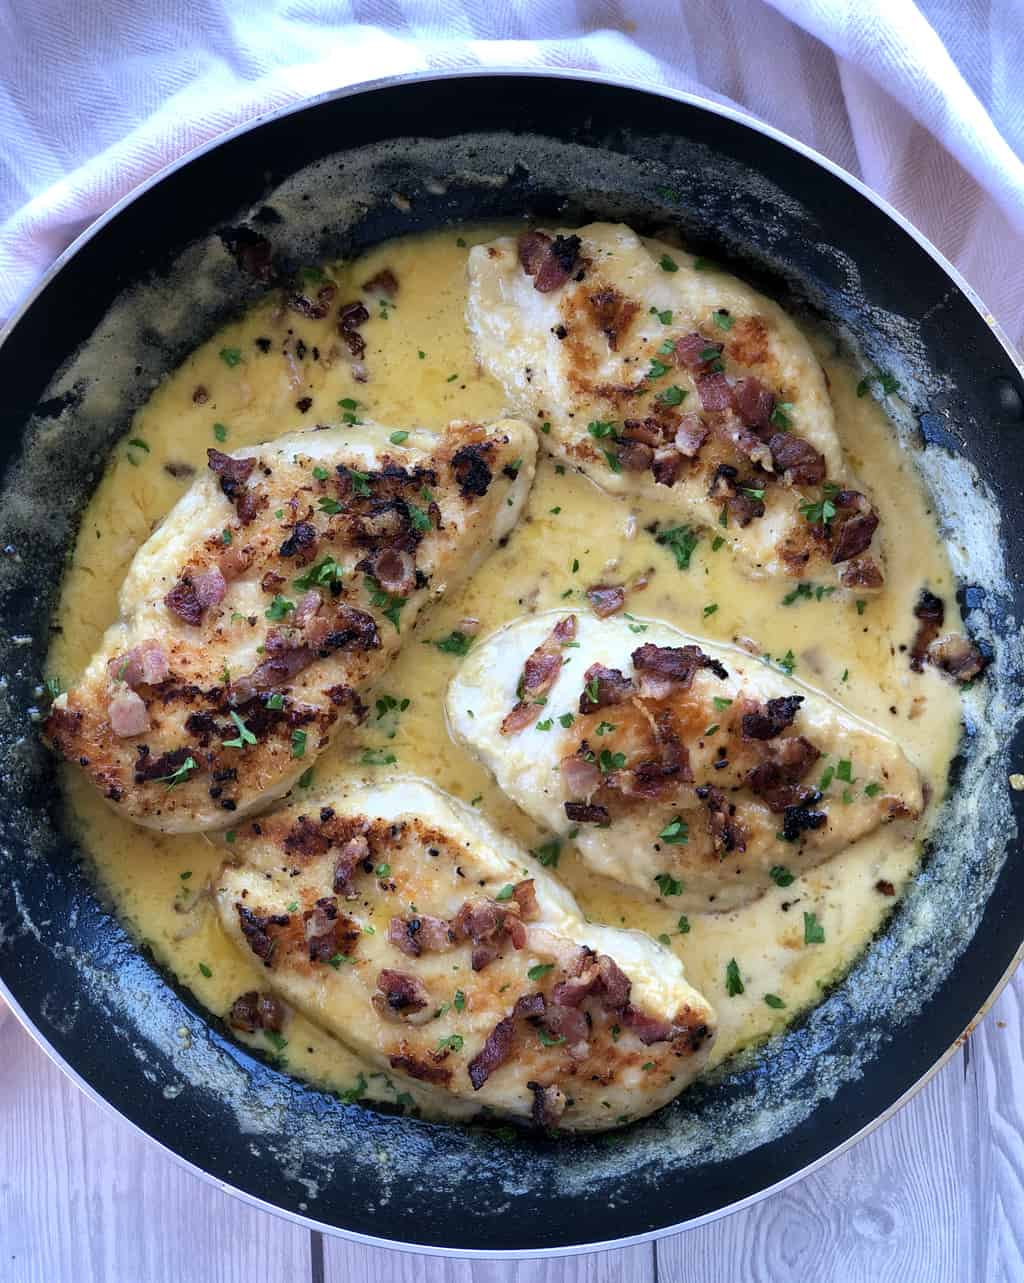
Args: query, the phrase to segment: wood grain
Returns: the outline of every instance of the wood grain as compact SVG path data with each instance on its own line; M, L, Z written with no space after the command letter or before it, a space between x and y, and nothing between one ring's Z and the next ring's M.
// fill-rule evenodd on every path
M310 1278L310 1240L307 1230L251 1208L193 1176L149 1142L88 1099L40 1051L12 1017L4 1024L4 1053L0 1061L0 1279L5 1283L222 1283L285 1280L303 1283Z
M850 1152L789 1190L733 1217L651 1246L547 1261L469 1262L391 1252L318 1236L255 1210L202 1182L86 1098L54 1068L13 1019L6 1020L0 1076L0 1282L11 1283L251 1283L252 1279L324 1283L717 1283L727 1280L785 1283L802 1278L827 1279L832 1283L1021 1283L1024 1276L1024 973L1015 979L968 1045L908 1106Z

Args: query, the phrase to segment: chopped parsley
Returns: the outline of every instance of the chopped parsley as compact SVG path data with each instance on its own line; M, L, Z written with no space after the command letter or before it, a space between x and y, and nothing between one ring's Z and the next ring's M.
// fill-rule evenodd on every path
M790 648L784 656L777 659L776 663L780 670L784 672L787 676L791 676L796 666L796 657Z
M371 605L380 609L384 615L392 624L397 632L400 632L400 613L406 602L406 598L399 596L393 596L382 589L377 581L370 576L366 576L364 581L370 596Z
M825 793L831 784L835 774L834 766L829 765L823 772L819 781L819 792Z
M461 656L465 656L472 645L473 639L460 631L454 630L446 636L430 643L443 653Z
M773 866L770 871L770 876L777 886L784 888L792 884L794 877L789 870L782 866Z
M554 969L554 963L547 964L538 964L530 968L527 973L528 979L532 981L540 980L544 976Z
M816 585L808 582L799 582L796 587L784 596L781 603L784 606L790 606L802 598L813 599L820 602L826 597L832 595L837 589L833 586Z
M242 353L240 349L236 348L229 348L225 347L220 350L219 355L222 360L229 368L233 368L239 365L242 361Z
M553 721L550 717L544 720L536 723L536 729L544 732L552 730Z
M568 728L572 726L575 720L575 716L572 712L567 712L561 715L560 715L558 720L563 728Z
M438 1040L438 1051L445 1051L460 1052L464 1044L464 1040L462 1036L458 1034L451 1034Z
M734 324L734 319L726 309L719 309L712 313L713 320L718 327L724 331L730 331Z
M667 873L662 873L655 876L654 880L659 888L659 896L666 897L678 895L682 893L684 889L684 884Z
M407 501L406 506L409 512L412 523L415 529L422 533L431 530L431 523L429 515L412 502Z
M656 307L652 306L649 310L650 314L656 316L663 325L668 325L672 324L673 318L673 312L670 310L665 310L659 311Z
M404 430L396 430L390 434L389 439L392 444L399 445L403 444L407 439L409 435L409 432Z
M360 759L362 765L374 766L391 765L395 763L397 759L394 754L382 749L370 749L368 748L363 750Z
M307 590L316 586L328 586L341 581L343 571L332 556L326 556L320 561L310 566L303 575L293 580L294 588L301 590Z
M865 376L858 384L856 391L858 398L865 396L874 383L878 382L884 395L888 395L898 390L900 386L900 382L889 373L878 370L872 375Z
M368 1087L368 1081L364 1074L360 1072L354 1085L339 1092L338 1097L342 1103L351 1104L355 1104L364 1097Z
M211 978L213 973L211 968L204 962L200 962L198 965L198 969L203 976L207 978Z
M677 929L680 934L688 934L691 929L690 924L686 915L680 915L680 916L677 922Z
M713 698L713 704L717 711L722 711L733 703L732 699L723 697L716 697Z
M245 744L255 744L257 740L255 735L247 727L244 720L232 709L230 715L236 727L238 734L236 738L224 741L224 747L243 748Z
M859 616L863 615L866 604L866 601L862 599L857 599L855 602L856 609Z
M275 594L271 604L264 612L267 619L273 621L279 621L283 619L291 612L295 609L294 603L280 594Z
M865 795L871 797L875 797L881 792L882 786L879 782L872 782L865 786L864 791Z
M703 607L703 616L706 618L717 612L718 608L718 603L711 603Z
M146 441L138 437L135 437L129 440L128 445L139 448L145 452L150 454L150 447Z
M375 869L376 877L385 878L391 875L391 868L389 864L385 863L379 863Z
M732 958L727 965L726 970L726 991L729 997L741 995L745 992L745 987L741 978L739 968L735 958Z
M721 536L715 536L711 545L711 549L713 552L717 552L725 542L724 538Z
M322 512L328 515L336 515L343 510L343 505L337 500L329 496L325 496L318 499L318 506Z
M660 378L669 372L669 366L652 357L650 361L650 366L645 376L648 379Z
M298 781L298 786L301 788L309 788L314 777L314 767L311 766L301 775Z
M540 845L530 852L543 867L557 867L560 855L561 842L556 838Z
M783 431L788 430L792 422L792 418L793 404L788 402L777 402L770 417L771 424Z
M659 834L659 839L669 845L680 845L688 843L688 824L678 814Z
M699 256L694 259L693 265L693 270L700 271L712 270L716 267L713 261L704 257Z
M598 736L602 736L616 729L617 725L603 720L596 726L596 733Z
M676 385L671 386L658 393L655 399L664 404L670 406L680 406L687 395L687 391Z
M609 449L603 449L602 452L611 471L616 474L621 473L621 466L618 454L615 450Z
M511 899L514 893L514 888L512 884L505 884L496 894L495 899L498 901L505 901Z
M221 535L222 543L225 545L231 545L233 538L233 534L230 528L224 528Z
M454 1009L461 1012L465 1007L466 1001L465 992L458 988L455 992L453 999L453 1004Z
M197 768L197 764L194 758L190 754L178 768L166 776L157 778L157 782L164 782L169 790L186 781Z
M353 488L354 495L358 497L368 497L371 493L370 484L371 478L371 474L362 472L347 466L345 470L346 475L351 479Z
M213 426L213 433L218 442L222 443L227 440L228 432L228 428L222 422L216 422Z
M809 523L827 527L836 516L837 510L833 500L838 491L838 487L833 484L826 484L823 490L823 498L816 502L808 502L800 505L801 512Z
M835 773L837 778L846 783L852 783L853 779L852 766L852 761L847 759L840 759L837 764Z
M304 757L306 749L307 738L307 734L304 730L294 729L291 735L291 755L293 759L300 759Z
M322 481L327 480L330 474L329 470L319 466L313 467L313 475L316 480Z
M689 526L679 526L658 532L655 536L656 543L670 549L675 557L677 568L681 570L689 570L692 555L699 541L699 537Z
M678 271L678 264L667 254L663 254L659 260L659 265L662 270L669 273L674 273Z
M625 754L618 752L613 752L607 749L602 749L598 759L598 763L600 770L604 773L608 773L625 768L626 758Z
M782 1009L786 1007L785 1001L777 995L771 993L763 995L764 1002L770 1007L774 1009Z
M755 500L760 500L764 498L766 492L764 488L740 486L742 493Z
M538 1032L539 1039L543 1046L548 1047L553 1047L565 1042L565 1037L560 1035L558 1036L553 1036L544 1029L539 1027Z
M825 930L817 919L814 913L803 912L804 924L804 945L825 943Z

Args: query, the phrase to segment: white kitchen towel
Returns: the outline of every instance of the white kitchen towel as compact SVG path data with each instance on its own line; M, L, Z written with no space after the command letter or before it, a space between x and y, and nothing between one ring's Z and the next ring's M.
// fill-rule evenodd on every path
M916 223L960 268L1020 346L1024 334L1024 0L707 0L144 0L0 0L0 319L6 316L70 240L131 187L188 149L259 113L335 87L401 72L469 66L575 67L697 92L744 107L858 174Z

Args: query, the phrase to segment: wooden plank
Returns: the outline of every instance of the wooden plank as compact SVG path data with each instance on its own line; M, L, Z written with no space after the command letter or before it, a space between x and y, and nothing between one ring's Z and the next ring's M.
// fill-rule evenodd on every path
M735 1216L658 1244L659 1283L719 1283L722 1278L757 1278L759 1283L791 1283L792 1278L826 1276L834 1283L926 1280L930 1283L1024 1279L1024 1076L1020 1071L1024 1033L1024 977L1019 977L969 1043L901 1112L846 1154L797 1185Z
M324 1283L655 1283L653 1247L648 1244L605 1253L529 1261L464 1261L400 1253L365 1247L337 1239L327 1239L324 1244L325 1256Z
M310 1242L307 1230L249 1207L193 1176L138 1134L93 1103L46 1058L12 1017L4 1025L4 1054L0 1062L0 1278L6 1283L122 1283L248 1283L252 1279L304 1281L310 1278Z

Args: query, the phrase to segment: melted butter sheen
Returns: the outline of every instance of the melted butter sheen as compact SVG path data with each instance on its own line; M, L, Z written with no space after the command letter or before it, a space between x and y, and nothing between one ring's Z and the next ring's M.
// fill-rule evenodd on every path
M460 659L433 646L468 616L481 620L481 635L528 611L587 608L583 589L602 580L649 582L628 596L626 609L716 640L754 639L772 657L794 652L797 676L895 736L932 786L932 813L943 796L961 725L958 691L934 671L911 674L904 651L914 632L911 607L923 583L946 600L948 627L959 627L950 565L916 472L875 401L855 395L855 377L821 337L811 335L830 380L842 444L879 510L888 561L888 589L858 612L851 593L782 605L786 584L746 580L704 535L686 572L644 531L652 516L606 496L585 478L542 456L529 507L518 529L462 592L423 617L370 703L371 713L355 744L340 742L315 765L317 789L352 769L384 774L390 767L358 767L363 748L383 749L397 758L395 769L422 776L479 807L498 827L532 848L549 838L505 800L479 765L448 736L443 711L444 690ZM357 262L329 267L343 302L375 272L388 265L401 284L393 307L376 306L364 328L371 382L356 385L344 357L332 361L333 321L311 321L270 299L199 347L141 408L88 507L65 584L49 672L71 683L117 614L117 591L135 551L190 483L167 470L204 469L208 446L232 450L320 422L337 422L347 397L359 401L357 412L397 426L441 427L452 418L492 419L504 412L502 392L477 369L464 324L466 244L451 231L382 245ZM566 842L557 868L593 920L641 928L670 940L694 985L718 1008L722 1026L711 1064L779 1029L856 959L895 903L874 888L881 878L900 891L918 867L920 842L900 843L884 829L821 867L734 913L685 918L587 874ZM162 836L125 822L71 769L64 776L71 818L117 911L211 1012L224 1016L236 995L265 983L261 967L235 951L222 934L202 889L223 860L224 847L200 835ZM290 1017L282 1049L252 1038L292 1071L333 1089L394 1102L398 1089L301 1016ZM825 931L825 943L805 945L804 913L813 913ZM287 361L280 346L290 332L306 344L305 358ZM735 959L745 992L726 993L726 968ZM463 232L467 244L489 239L507 228L484 227ZM386 694L410 703L401 714L374 704ZM776 995L786 1006L768 1006L764 995Z

